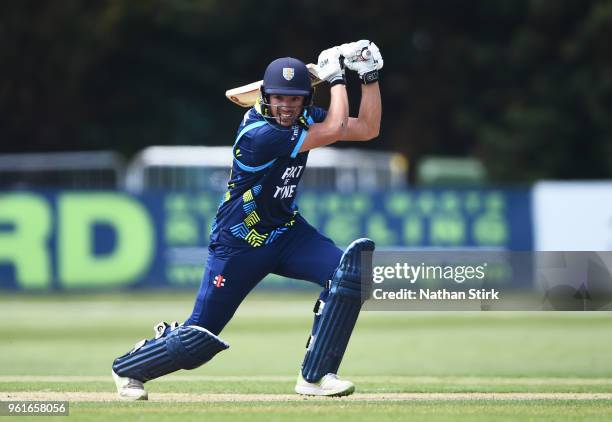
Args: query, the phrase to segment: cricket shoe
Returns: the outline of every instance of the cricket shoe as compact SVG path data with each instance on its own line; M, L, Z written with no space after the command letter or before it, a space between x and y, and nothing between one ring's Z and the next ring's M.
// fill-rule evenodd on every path
M143 383L141 381L131 378L125 377L121 377L112 371L113 378L115 382L117 389L119 395L121 399L128 400L148 400L148 394L144 387Z
M355 388L354 384L350 381L341 379L335 374L329 373L324 376L317 383L310 383L304 379L301 373L298 376L297 382L295 388L295 392L302 395L323 396L344 396L352 394L354 392Z

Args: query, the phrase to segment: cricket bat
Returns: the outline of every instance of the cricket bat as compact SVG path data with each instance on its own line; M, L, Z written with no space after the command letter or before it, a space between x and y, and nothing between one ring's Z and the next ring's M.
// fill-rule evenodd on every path
M247 108L254 105L260 94L260 87L264 81L260 80L243 86L227 90L225 94L228 99L239 106ZM311 63L312 64L307 64L311 80L311 84L313 87L323 82L318 77L316 69L316 65Z
M260 88L263 82L262 80L242 86L228 90L227 90L225 94L228 99L239 106L247 108L254 106L260 94ZM306 65L310 75L311 82L311 86L316 86L323 82L318 76L317 71L317 66L311 63ZM350 60L355 61L367 60L371 56L371 52L367 49L364 49L361 53L354 57L350 58Z

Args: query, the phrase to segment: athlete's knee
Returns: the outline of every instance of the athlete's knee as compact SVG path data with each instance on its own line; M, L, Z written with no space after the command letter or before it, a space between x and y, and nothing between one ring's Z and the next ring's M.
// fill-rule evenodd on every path
M343 296L364 298L368 296L371 287L372 259L372 255L375 248L375 244L371 239L365 238L361 238L352 242L347 248L341 257L340 262L329 284L329 288L332 293Z
M221 301L208 298L208 299L197 302L191 314L184 324L185 326L190 325L198 326L206 329L215 335L219 335L223 329L232 318L240 302L232 301Z
M154 327L155 335L153 339L143 340L136 344L132 350L124 355L117 358L113 363L113 371L119 376L132 378L145 382L181 369L194 369L209 361L221 351L230 347L216 335L203 327L192 325L179 325L175 322L171 324L161 322Z
M211 321L210 319L206 320L201 318L196 318L192 315L185 321L183 325L187 326L191 326L198 327L204 329L208 331L216 336L218 336L224 328L225 324L219 321Z

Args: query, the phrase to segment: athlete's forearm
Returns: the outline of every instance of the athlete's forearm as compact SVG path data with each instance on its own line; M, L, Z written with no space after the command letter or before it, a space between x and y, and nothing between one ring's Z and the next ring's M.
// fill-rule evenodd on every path
M348 119L348 126L344 140L349 141L367 141L377 137L379 134L382 111L381 96L378 82L362 86L362 93L358 117Z
M341 139L345 134L347 123L349 110L348 97L345 84L338 84L331 87L330 92L331 99L330 100L330 105L324 124L329 126L332 131L337 132L336 136L336 140Z
M346 137L348 126L348 99L345 85L338 84L331 87L331 95L330 106L323 122L311 125L306 138L300 149L300 153L309 150L331 144Z
M366 85L362 85L362 96L358 116L358 120L362 122L366 128L366 136L371 139L377 137L379 133L382 111L381 96L378 82Z

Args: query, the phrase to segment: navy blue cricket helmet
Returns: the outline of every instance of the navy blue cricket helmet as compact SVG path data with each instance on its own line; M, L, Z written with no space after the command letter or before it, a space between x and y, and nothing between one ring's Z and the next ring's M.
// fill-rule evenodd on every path
M267 96L273 94L283 95L302 96L306 97L304 103L305 106L311 105L313 93L309 71L304 63L297 59L289 57L285 57L274 60L270 63L265 70L263 82L261 89L262 96L265 100L264 103L269 103Z

